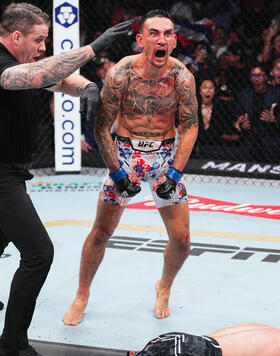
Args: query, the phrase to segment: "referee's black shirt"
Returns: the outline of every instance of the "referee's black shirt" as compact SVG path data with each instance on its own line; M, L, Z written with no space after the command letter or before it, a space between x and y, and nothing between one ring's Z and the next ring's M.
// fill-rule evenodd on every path
M38 103L36 103L31 90L5 90L0 86L0 162L8 162L25 163L30 161L32 153L34 149L37 130L39 119L38 114L39 110ZM2 43L0 43L0 76L5 69L20 64L12 55Z

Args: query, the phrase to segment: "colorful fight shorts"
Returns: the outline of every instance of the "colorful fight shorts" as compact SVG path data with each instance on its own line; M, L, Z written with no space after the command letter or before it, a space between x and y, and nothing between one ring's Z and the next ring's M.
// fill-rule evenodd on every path
M152 140L147 140L131 139L124 137L117 136L115 140L115 147L121 167L129 174L131 173L137 176L140 181L149 183L156 206L159 208L166 206L178 204L187 200L187 193L183 178L178 182L175 193L172 198L168 200L162 199L153 191L153 186L160 177L165 174L173 165L176 148L175 138L163 140L164 141ZM116 186L110 177L108 171L105 177L99 194L99 198L106 202L116 205L122 206L126 206L130 199L121 196L116 190Z
M210 337L206 336L197 336L184 333L179 333L175 332L161 335L150 341L141 352L135 352L135 356L222 356L222 351L220 346L216 340ZM128 354L133 355L133 353L131 352Z

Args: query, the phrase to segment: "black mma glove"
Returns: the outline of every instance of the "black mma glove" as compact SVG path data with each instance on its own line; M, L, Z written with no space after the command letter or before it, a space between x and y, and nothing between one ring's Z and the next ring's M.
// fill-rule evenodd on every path
M96 55L101 52L105 50L112 45L112 43L116 40L121 36L127 34L131 30L134 20L127 20L129 21L122 22L108 29L102 34L93 42L89 44L92 48Z
M98 109L101 103L99 90L96 84L94 83L89 83L83 90L83 91L80 97L80 113L84 113L85 110L85 114L86 120L88 122L94 122L95 117Z
M110 174L110 177L114 182L116 186L118 191L122 197L126 197L126 198L135 196L135 195L141 191L141 187L130 181L128 175L124 169L120 168Z
M1 311L4 307L4 304L0 301L0 309Z
M176 169L172 167L167 171L165 180L156 190L157 195L161 198L166 200L172 198L176 191L176 187L182 176L182 173Z

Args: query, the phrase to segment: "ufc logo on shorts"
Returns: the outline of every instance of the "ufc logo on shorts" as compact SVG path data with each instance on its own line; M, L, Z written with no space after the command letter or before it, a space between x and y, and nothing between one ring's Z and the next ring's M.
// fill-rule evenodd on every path
M151 152L159 150L161 146L161 141L145 140L131 139L132 148L135 150L142 152Z
M154 147L154 142L152 141L139 141L138 143L138 147L145 148L147 147L152 148Z

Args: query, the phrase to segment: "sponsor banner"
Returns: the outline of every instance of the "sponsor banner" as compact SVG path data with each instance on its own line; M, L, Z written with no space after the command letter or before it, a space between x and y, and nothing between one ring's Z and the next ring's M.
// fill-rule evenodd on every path
M29 186L28 187L28 191L32 193L39 192L71 192L92 191L99 192L102 183L100 182L96 183L92 182L77 182L73 181L68 183L51 180L45 180L37 179L39 180L35 181L28 182Z
M268 205L256 205L248 203L235 203L190 195L188 196L189 208L192 211L198 211L219 212L233 214L243 215L262 218L280 220L280 206ZM35 181L28 182L29 186L28 188L29 192L71 192L92 191L99 192L102 183L101 181L96 183L87 181L81 182L70 181L69 183L65 183L54 180L43 180L39 179ZM152 199L147 199L147 200L140 202L128 204L127 209L156 209L156 205Z
M280 219L280 206L259 205L255 205L248 203L241 204L228 202L200 197L189 195L188 198L189 205L189 209L193 211L199 211L218 212L234 214L243 215L262 218L273 219ZM145 201L127 205L127 208L134 209L156 209L156 206L153 200L149 200Z
M254 178L273 179L280 180L280 163L269 163L247 162L235 162L229 161L211 160L207 160L191 159L188 163L184 172L189 173L209 175L218 175L222 176L243 177Z
M80 109L80 98L74 97L61 93L55 93L54 97L55 143L55 169L59 172L75 172L81 170L81 129L79 107ZM54 54L58 54L64 52L80 47L79 38L79 0L70 0L66 2L62 0L53 0L53 40Z

